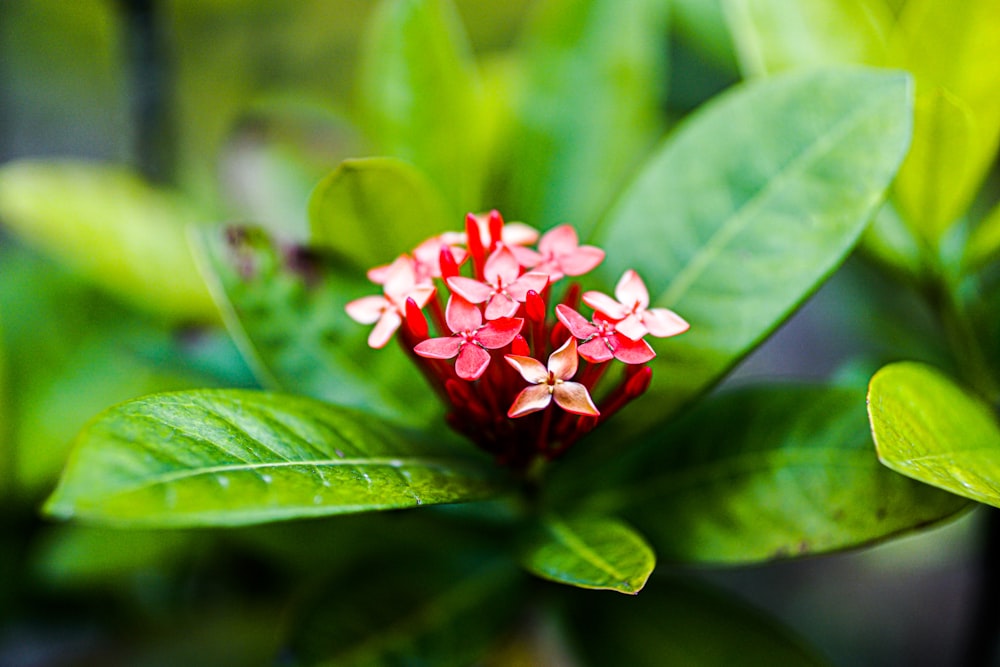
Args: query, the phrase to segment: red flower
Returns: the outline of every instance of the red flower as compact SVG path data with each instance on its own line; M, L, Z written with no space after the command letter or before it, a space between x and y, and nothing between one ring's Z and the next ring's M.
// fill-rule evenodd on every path
M532 384L520 392L508 411L508 417L515 418L545 409L553 400L566 411L579 415L596 416L600 414L593 402L586 387L582 384L570 381L577 371L578 363L576 340L571 337L557 350L549 356L547 368L534 358L516 355L506 355L505 360L520 373L523 378Z
M435 291L434 285L417 283L412 260L402 255L384 270L383 295L366 296L350 302L345 307L347 314L356 321L362 324L376 324L368 337L368 345L373 348L383 348L405 317L407 299L412 298L418 307L424 307Z
M591 363L602 363L614 358L628 364L640 364L648 362L655 357L655 351L643 340L633 340L617 332L615 323L596 314L592 323L574 310L563 304L558 304L556 308L557 317L575 338L585 341L579 348L579 355Z
M647 334L659 337L668 337L682 333L688 329L690 325L676 313L665 308L657 308L649 309L649 295L645 284L635 271L629 269L623 275L616 286L615 291L616 300L600 292L594 291L585 292L582 297L585 303L615 322L615 330L632 340L637 341Z
M520 331L523 324L523 318L499 318L484 325L479 308L462 298L453 295L448 302L445 315L446 323L454 335L446 337L428 339L416 345L414 351L420 356L436 359L449 359L457 356L455 367L458 377L467 380L475 380L484 373L490 362L490 354L485 350L502 348L510 344Z
M501 246L486 259L484 270L484 282L461 276L447 278L447 284L450 289L468 302L476 304L486 302L485 317L489 320L513 316L517 311L520 303L524 302L528 291L542 292L548 284L549 278L545 273L531 272L520 275L520 265L511 250L505 246Z

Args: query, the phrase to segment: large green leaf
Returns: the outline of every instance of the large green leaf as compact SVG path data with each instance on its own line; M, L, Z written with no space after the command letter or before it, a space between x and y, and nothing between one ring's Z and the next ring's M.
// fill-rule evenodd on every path
M596 239L608 252L601 270L609 283L632 267L646 280L654 304L674 309L692 324L689 332L658 345L652 394L643 399L658 416L671 412L702 391L773 330L845 258L881 200L905 152L911 131L911 89L909 77L901 73L852 68L785 75L738 88L708 105L679 128L642 171L598 229Z
M605 513L622 513L649 538L661 561L668 560L734 564L819 553L862 545L951 516L967 505L965 501L894 474L882 467L872 451L862 392L834 387L773 387L730 392L701 405L672 428L662 430L620 457L619 471L607 467L573 483L595 489L584 509Z
M347 160L317 185L310 198L309 209L311 240L319 246L338 252L356 262L365 269L381 264L388 264L400 254L411 252L422 241L447 229L462 224L460 219L449 220L445 213L446 207L439 194L425 176L408 164L397 159L377 157Z
M653 578L643 593L636 598L603 597L595 603L583 597L587 593L578 593L567 600L570 628L581 664L594 666L617 665L660 667L664 665L683 665L689 667L727 667L732 665L770 667L819 667L827 663L788 630L760 612L703 584L679 578Z
M985 402L958 386L946 376L929 366L913 362L900 362L884 367L870 380L868 412L879 457L889 468L913 478L970 499L1000 507L1000 429L996 422L996 414Z
M966 210L994 159L1000 139L1000 60L996 56L996 26L1000 24L1000 4L994 0L970 0L955 4L929 0L910 0L901 14L895 41L894 64L912 71L916 80L917 102L912 149L901 169L894 193L906 218L927 238L934 241Z
M368 328L349 319L343 307L350 299L378 291L376 286L365 283L361 270L344 269L332 259L296 245L278 243L256 228L233 228L229 230L204 230L198 238L205 271L232 335L266 387L311 396L342 405L358 407L411 423L426 423L439 415L434 395L396 344L377 351L367 347Z
M473 567L459 567L456 559L440 553L418 557L410 550L403 557L377 559L318 591L312 604L297 621L290 652L296 664L337 667L432 665L436 667L463 667L474 664L498 644L515 621L523 588L519 572L508 562L490 562Z
M977 270L1000 255L1000 204L997 204L979 223L970 236L966 245L963 263L968 270Z
M483 90L461 25L450 0L383 0L375 11L365 45L360 77L361 115L378 153L402 158L425 172L444 194L453 214L476 209L483 180L486 131L482 118Z
M585 237L629 172L635 168L660 131L660 107L666 84L667 1L641 0L625 3L614 0L549 0L540 5L529 30L523 50L523 81L518 92L517 126L511 138L510 169L511 207L514 215L542 228L570 220Z
M240 390L205 390L154 395L117 405L98 416L81 432L61 483L44 508L48 514L63 518L76 517L109 523L142 526L235 525L336 514L478 500L498 493L498 481L489 465L364 414L305 398Z
M637 594L644 586L655 565L655 555L643 538L627 525L615 519L589 516L563 520L550 516L543 521L538 533L523 552L521 560L526 569L536 575L554 581L584 588L612 590L628 594Z
M185 236L184 225L197 220L196 214L171 193L155 189L125 169L70 161L53 162L26 160L7 164L0 169L0 220L21 237L106 289L147 310L182 319L211 321L218 320L217 311L195 265Z

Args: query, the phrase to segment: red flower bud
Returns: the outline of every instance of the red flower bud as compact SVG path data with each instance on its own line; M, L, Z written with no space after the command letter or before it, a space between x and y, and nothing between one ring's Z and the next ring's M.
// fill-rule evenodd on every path
M413 337L422 341L428 337L428 323L420 308L412 297L407 297L405 304L405 319L407 327Z

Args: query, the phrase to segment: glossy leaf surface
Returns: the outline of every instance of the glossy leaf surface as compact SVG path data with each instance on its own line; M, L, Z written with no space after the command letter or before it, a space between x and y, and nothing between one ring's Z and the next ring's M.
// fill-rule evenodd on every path
M396 159L379 157L347 160L317 185L310 198L309 213L312 243L338 252L356 262L364 270L382 264L388 264L400 254L411 251L422 241L456 224L445 216L446 208L438 193L424 175L406 163Z
M185 320L214 321L219 316L195 265L185 235L185 224L197 221L196 214L171 193L153 188L132 173L121 168L71 161L52 162L25 160L7 164L0 171L0 220L22 238L102 287L146 310Z
M884 367L871 380L869 391L869 415L879 457L889 468L913 478L970 499L1000 507L1000 433L995 414L985 402L960 387L945 375L930 366L913 362L900 362Z
M424 423L437 417L434 395L394 343L379 351L367 346L368 328L349 319L343 307L350 299L378 292L378 285L367 284L354 268L344 268L333 259L293 244L282 244L255 228L232 228L228 231L207 230L198 237L205 270L231 333L266 387L305 395L390 416L409 423Z
M384 0L377 6L366 40L359 87L362 116L377 152L404 159L424 171L443 193L453 214L461 214L480 205L479 194L484 173L483 156L486 132L480 111L483 91L461 24L450 0Z
M963 500L886 471L873 453L861 391L837 388L779 387L734 391L707 402L673 426L653 434L624 459L618 472L606 469L576 483L594 488L588 511L622 514L649 538L661 561L675 561L734 564L819 553L863 545L946 518L968 505Z
M788 630L764 614L722 593L691 580L654 577L642 594L634 598L601 596L596 604L585 598L586 592L580 592L567 600L569 627L581 664L597 667L607 665L628 665L638 667L659 667L663 665L684 665L712 667L730 665L770 667L777 665L792 667L817 667L827 664Z
M601 517L580 517L564 520L549 516L543 521L538 534L522 554L521 562L528 571L543 578L581 588L611 590L627 594L637 594L644 586L655 565L655 554L642 537L626 524L618 520Z
M596 240L608 253L600 269L610 285L629 267L641 272L655 305L673 309L692 325L689 331L660 345L654 367L657 379L644 401L657 417L673 411L702 391L776 327L845 257L879 204L905 152L911 131L911 88L906 74L860 69L841 69L786 75L732 90L694 115L670 137L627 190L597 231Z
M305 398L238 390L205 390L154 395L117 405L98 416L79 436L62 481L46 506L46 513L60 518L76 517L115 524L151 526L238 525L288 519L476 500L494 495L499 487L489 464L418 439L416 435L358 413Z
M523 79L510 158L511 203L519 217L540 228L570 221L585 238L629 172L637 166L661 129L658 119L666 81L665 63L667 27L667 4L661 0L639 0L623 4L614 0L548 0L539 6L529 26L523 52Z

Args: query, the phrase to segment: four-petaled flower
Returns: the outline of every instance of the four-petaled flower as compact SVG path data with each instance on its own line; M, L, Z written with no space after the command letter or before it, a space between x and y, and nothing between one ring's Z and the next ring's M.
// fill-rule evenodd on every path
M682 333L689 328L689 324L677 314L665 308L649 308L649 295L645 284L635 271L629 269L623 275L615 287L616 300L600 292L592 291L585 292L582 297L585 303L609 319L615 321L615 330L633 341L638 341L648 333L656 337L668 337Z
M506 354L505 359L530 385L519 393L508 411L508 417L515 418L542 410L549 406L552 400L564 410L579 415L596 416L600 414L593 402L587 389L583 384L570 381L577 371L578 359L576 340L571 337L557 350L549 356L547 367L532 357Z
M600 313L595 314L594 322L589 321L574 310L563 304L559 304L556 308L557 317L575 338L585 341L579 348L579 355L591 363L602 363L614 358L628 364L640 364L648 362L655 357L655 353L645 340L632 340L617 331L615 322L602 317Z
M550 276L550 282L555 282L566 276L579 276L587 273L597 267L604 259L605 253L602 249L588 245L580 246L577 233L571 225L565 224L554 228L545 233L538 242L538 252L522 247L511 248L522 266L533 267L534 271L545 273Z
M514 316L529 291L541 293L549 283L549 277L546 273L530 272L520 275L520 265L511 250L505 246L500 246L486 261L483 272L484 282L461 276L447 278L447 285L452 291L471 303L476 304L486 302L485 316L487 320Z
M476 380L484 373L490 362L491 357L486 349L499 349L510 345L523 326L523 318L498 318L484 325L480 309L459 296L452 295L449 299L445 314L446 323L454 335L448 337L432 338L421 342L415 346L414 351L421 356L434 359L449 359L457 356L455 370L458 377L467 380Z
M401 256L385 269L384 276L383 295L373 295L360 298L346 304L345 309L349 317L362 324L376 324L368 338L369 346L376 349L384 347L401 324L405 316L407 299L412 298L418 307L423 308L435 292L435 287L428 283L421 284L417 282L412 260L405 256Z

